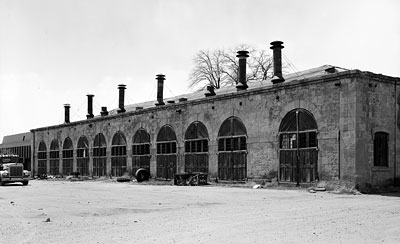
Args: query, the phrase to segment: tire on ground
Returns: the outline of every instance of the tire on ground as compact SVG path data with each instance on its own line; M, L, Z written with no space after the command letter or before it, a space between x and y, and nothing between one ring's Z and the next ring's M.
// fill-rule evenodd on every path
M147 169L141 168L136 171L135 176L137 180L137 182L148 181L150 177L150 173Z

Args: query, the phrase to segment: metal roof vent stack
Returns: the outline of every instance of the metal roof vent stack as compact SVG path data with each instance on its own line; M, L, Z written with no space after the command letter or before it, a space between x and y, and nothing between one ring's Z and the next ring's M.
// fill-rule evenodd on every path
M212 86L210 85L206 87L207 91L204 95L207 97L214 96L216 95L215 90L216 89Z
M246 51L238 51L236 57L240 58L239 59L238 79L239 84L236 87L238 91L241 90L246 90L248 87L246 77L246 61L247 57L249 57L248 53L250 52Z
M282 71L282 60L281 49L283 49L285 47L281 45L284 43L281 41L274 41L269 44L273 45L269 48L273 50L273 60L274 74L271 80L273 84L284 82L285 79L283 78Z
M163 101L163 89L164 85L165 75L161 74L157 74L159 75L156 75L157 83L157 104L154 105L158 106L165 105L165 103Z
M64 104L65 116L64 124L65 123L70 123L70 104Z
M94 95L90 94L88 94L87 97L88 104L86 105L88 105L87 110L88 108L88 114L86 115L87 119L90 119L94 117L93 112L93 99Z
M107 110L107 107L101 107L101 113L100 111L101 116L107 116L109 114Z
M126 85L122 84L120 84L119 86L118 84L119 94L119 110L116 112L120 113L124 113L126 110L124 108L124 96L125 92L124 90L126 89Z

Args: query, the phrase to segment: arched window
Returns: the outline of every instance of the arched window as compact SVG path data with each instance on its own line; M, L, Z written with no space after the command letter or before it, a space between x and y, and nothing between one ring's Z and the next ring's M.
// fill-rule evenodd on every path
M103 134L101 133L100 133L96 135L93 145L93 175L98 177L107 175L106 174L106 164L107 160L106 151L107 146L105 138Z
M164 125L158 133L157 138L157 160L156 158L157 164L157 177L169 179L173 178L176 172L177 150L177 141L175 133L172 127L168 125Z
M63 175L70 175L73 171L73 145L72 140L68 137L64 140L63 147L62 155L63 157Z
M236 117L230 117L223 122L219 130L218 137L218 178L226 180L245 180L247 173L247 141L246 143L247 133L246 128L240 119Z
M132 150L132 172L134 173L140 168L144 168L150 171L150 136L147 132L147 131L142 128L138 129L133 137Z
M38 151L38 173L39 177L41 175L47 174L47 150L46 143L43 141L42 140L39 144Z
M112 140L111 155L112 156L111 160L111 164L112 176L122 176L126 171L126 141L125 137L122 132L118 131L114 136Z
M308 111L304 109L295 109L286 114L281 123L279 129L279 146L280 150L279 157L280 162L279 173L280 181L285 181L301 183L302 182L313 182L317 177L317 161L318 155L317 144L317 124L312 114Z
M58 141L57 139L53 139L50 145L50 174L53 175L59 175L60 168L59 167L60 162L59 157L59 146Z
M201 122L198 121L191 123L186 131L185 136L185 171L190 173L193 172L199 172L208 173L209 158L208 151L208 132L206 127Z
M385 132L378 132L374 133L374 166L384 167L388 167L388 151L389 147L388 146L389 134Z
M89 145L88 140L85 136L81 136L78 141L77 148L77 170L81 175L85 176L89 175Z

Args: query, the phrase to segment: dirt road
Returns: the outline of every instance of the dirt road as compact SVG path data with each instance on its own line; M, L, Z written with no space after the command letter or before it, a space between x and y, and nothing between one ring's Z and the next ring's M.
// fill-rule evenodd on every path
M92 181L78 182L33 180L26 186L15 185L0 187L0 243L170 243L340 243L400 243L400 196L364 195L339 195L325 192L309 193L305 191L217 187L191 187L140 185L136 183L117 183L106 181Z

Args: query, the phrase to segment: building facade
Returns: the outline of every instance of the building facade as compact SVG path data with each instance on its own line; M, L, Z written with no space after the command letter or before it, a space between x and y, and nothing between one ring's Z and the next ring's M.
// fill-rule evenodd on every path
M32 130L32 170L35 175L43 174L66 175L79 171L81 175L118 177L126 173L132 175L140 168L147 168L154 178L172 179L175 173L186 172L207 172L210 179L236 181L277 179L281 183L299 184L323 181L334 184L346 183L363 188L376 185L391 185L399 182L400 126L399 110L400 106L399 78L325 65L317 68L289 75L283 79L278 67L272 80L248 84L242 79L237 87L220 89L213 93L196 93L175 97L165 101L162 97L164 75L157 75L159 89L157 101L124 106L125 85L119 85L119 108L108 113L104 107L100 116L93 116L92 109L93 95L88 95L88 116L84 121L69 122L69 105L65 107L66 116L65 123ZM241 66L238 73L245 72L245 67ZM239 61L243 59L238 51Z

